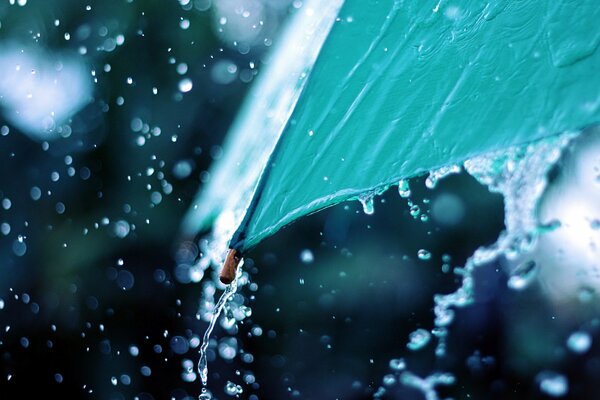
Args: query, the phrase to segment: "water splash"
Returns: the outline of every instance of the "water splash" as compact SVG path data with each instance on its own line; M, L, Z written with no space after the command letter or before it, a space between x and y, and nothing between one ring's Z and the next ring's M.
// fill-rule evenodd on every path
M559 159L564 148L579 134L568 132L558 136L524 146L517 146L473 158L464 162L464 169L492 192L499 193L504 197L505 219L505 229L492 245L478 248L467 260L464 267L458 267L453 270L461 278L460 285L453 293L434 295L434 328L429 332L421 328L411 333L407 347L414 351L425 347L432 337L437 338L436 357L445 356L448 328L454 319L455 309L468 306L474 302L474 280L473 275L475 268L494 261L502 256L512 261L527 253L534 245L539 234L549 231L548 227L539 225L537 214L538 203L548 184L547 174ZM434 373L423 379L409 371L404 359L391 359L390 364L391 373L400 373L400 383L418 390L429 400L437 400L436 386L454 384L455 378L451 373ZM535 262L524 261L514 269L508 282L509 287L520 290L528 286L536 277L538 266ZM551 396L563 396L568 390L568 383L562 375L544 373L537 376L541 391ZM431 172L426 186L431 189L444 177L450 174L460 172L460 167L452 166ZM585 337L572 334L566 344L573 351L585 348ZM403 197L410 197L409 181L401 180L399 184L399 194ZM417 206L411 209L411 215L416 219L421 212ZM379 398L386 393L386 388L382 386L377 391ZM450 256L443 256L444 266L449 266ZM392 380L384 379L383 385L388 387ZM423 259L424 251L420 251L419 258ZM409 199L409 206L416 206Z
M438 397L435 388L440 385L452 385L455 381L454 375L447 373L435 373L430 375L425 378L422 378L408 371L401 373L401 383L407 387L411 387L421 392L424 396L426 400L438 400Z
M454 174L459 174L462 170L459 165L450 165L448 166L444 166L435 170L430 171L428 176L425 181L425 184L428 189L434 189L439 181L449 175Z
M486 185L491 192L499 193L504 197L505 229L492 245L478 248L467 260L464 267L458 270L462 278L460 286L452 293L434 295L434 324L438 329L433 333L438 339L437 356L445 356L447 329L454 319L454 308L460 308L472 304L474 300L474 286L473 271L478 267L496 260L502 256L512 260L532 249L541 230L537 217L537 205L548 183L547 174L559 159L563 150L578 133L567 132L558 136L522 146L517 146L470 159L464 162L464 169L482 184Z
M200 359L198 363L198 370L203 386L206 386L208 382L208 369L206 353L209 343L210 336L219 317L226 303L232 295L236 292L238 285L238 279L242 271L238 270L238 276L231 284L227 286L224 292L219 299L212 312L212 316L209 325L204 334L202 344L199 351L200 355Z

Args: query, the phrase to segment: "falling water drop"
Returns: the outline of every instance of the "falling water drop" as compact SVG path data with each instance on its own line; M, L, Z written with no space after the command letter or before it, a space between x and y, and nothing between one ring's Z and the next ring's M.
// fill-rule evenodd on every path
M538 268L537 263L532 260L528 260L518 265L511 275L508 280L507 285L510 289L517 290L522 290L528 287L534 280L537 274Z
M183 93L186 93L192 90L193 86L191 79L187 78L185 78L180 81L178 86L180 91Z
M368 215L372 215L374 212L373 194L365 194L359 196L358 199L362 205L363 208L363 212Z
M586 332L582 331L576 331L569 336L567 340L567 346L573 353L582 354L586 352L590 349L592 342L590 335Z
M539 383L539 387L540 391L547 395L551 397L561 397L567 394L569 387L567 378L564 376L555 372L549 371L543 371L537 375L536 379Z
M424 249L419 249L417 253L418 258L421 260L427 261L427 260L431 259L431 254L428 250Z
M225 393L230 396L236 396L244 392L241 386L229 381L228 381L226 385L225 386Z
M429 342L431 338L431 333L424 329L418 329L414 331L409 335L409 341L407 344L407 348L413 351L421 350Z
M404 360L405 359L391 359L389 363L390 368L395 371L400 371L405 369L406 368L406 364Z
M410 189L408 180L400 180L398 186L399 195L403 198L407 198L411 196L411 189Z

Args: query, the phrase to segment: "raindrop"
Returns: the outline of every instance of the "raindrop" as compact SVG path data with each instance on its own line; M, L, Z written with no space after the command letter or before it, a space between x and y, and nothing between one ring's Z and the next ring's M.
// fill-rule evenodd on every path
M423 249L419 249L421 250L418 250L417 255L420 260L426 260L424 261L431 259L431 253L427 250Z
M118 273L116 281L118 286L124 290L130 290L134 285L135 281L134 277L132 273L126 270L120 270Z
M395 371L400 371L405 369L406 368L406 364L404 360L405 359L392 359L391 361L390 359L389 366L390 368Z
M237 65L231 61L227 60L218 60L214 65L211 70L211 77L214 82L218 84L224 85L232 83L236 79L238 71Z
M409 335L409 341L407 344L407 348L413 351L417 351L427 345L430 340L431 336L430 332L424 329L418 329L414 331Z
M124 238L129 234L130 230L130 226L128 222L123 220L120 220L114 223L114 231L115 235L119 238Z
M175 336L171 338L170 342L170 346L172 351L177 354L185 354L189 349L189 344L188 340L181 336Z
M188 66L187 63L181 63L177 65L176 70L179 75L184 75L186 74L188 70Z
M312 251L308 249L305 249L301 251L300 255L300 259L303 263L308 264L314 262L314 255Z
M244 392L241 386L235 384L235 383L228 381L226 385L225 386L225 393L230 396L236 396Z
M188 177L191 173L193 169L193 168L192 164L190 160L181 160L176 163L173 168L173 175L178 179L184 179Z
M409 198L411 195L411 190L409 186L409 181L407 180L400 180L398 186L399 195L403 198Z
M188 19L184 19L180 21L180 25L179 23L181 29L186 30L190 27L190 21Z
M368 215L372 215L374 213L374 209L373 194L363 194L358 197L358 199L362 205L363 209L363 212Z
M454 226L460 223L465 214L465 207L461 199L456 195L449 193L443 193L435 199L432 205L432 217L440 224L446 226Z
M237 354L237 350L238 346L235 338L225 338L219 343L218 350L219 354L223 359L228 360L232 360Z
M582 354L588 351L592 345L592 341L591 337L587 332L581 331L576 331L569 336L567 340L567 347L573 352L578 354Z
M383 378L383 384L386 386L391 386L395 384L396 383L396 379L394 375L392 374L386 374Z
M14 241L13 244L12 248L15 255L20 257L24 255L26 255L25 254L27 250L27 246L25 242L23 241L22 237L20 237Z
M178 85L179 89L182 93L186 93L192 90L193 86L193 82L189 78L185 78L181 80Z
M420 207L416 204L412 204L409 202L410 207L409 211L410 215L414 218L416 218L419 216L421 212Z
M540 391L547 395L551 397L560 397L566 395L568 391L568 381L566 377L560 374L554 372L548 371L544 371L539 373L536 378L539 384Z
M510 289L517 290L522 290L528 287L534 279L537 274L538 267L535 261L531 260L520 263L517 267L512 273L508 280L507 285Z
M131 345L129 348L129 352L131 356L136 357L139 355L139 348L136 346L135 345Z

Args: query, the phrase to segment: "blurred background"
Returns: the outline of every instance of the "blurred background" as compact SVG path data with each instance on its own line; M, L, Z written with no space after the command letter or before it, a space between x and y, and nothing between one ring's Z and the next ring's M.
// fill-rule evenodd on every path
M269 53L287 19L303 6L300 0L122 0L77 2L66 0L1 0L0 13L0 399L30 398L39 390L52 397L103 399L196 399L202 386L189 367L198 361L198 345L208 323L196 317L202 286L177 270L175 261L180 223L197 190L210 180L209 165L223 154L220 145L249 87L269 60ZM216 398L273 399L371 399L381 385L388 387L383 398L414 399L422 395L398 383L397 375L390 374L390 360L403 358L420 377L439 370L455 373L457 384L439 387L442 397L516 399L562 397L586 399L600 397L599 305L596 293L600 280L598 267L600 146L598 131L591 129L577 139L551 174L552 184L539 211L542 222L559 226L541 239L531 256L517 264L503 261L476 270L476 304L459 311L450 331L447 356L438 360L433 353L433 341L415 352L405 347L411 331L433 328L433 294L452 292L460 279L454 272L477 247L494 242L503 228L503 200L463 172L442 180L434 189L426 189L423 177L411 180L411 206L393 189L375 199L375 214L365 215L359 202L345 203L298 221L254 249L244 265L252 283L243 287L238 300L253 311L226 335L218 325L209 348L209 389ZM518 286L508 284L510 273L526 264L536 277Z

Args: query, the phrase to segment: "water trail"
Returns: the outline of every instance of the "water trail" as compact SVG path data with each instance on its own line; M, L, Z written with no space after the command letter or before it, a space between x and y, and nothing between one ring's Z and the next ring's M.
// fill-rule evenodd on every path
M208 381L208 368L207 364L206 351L208 347L210 336L219 317L227 301L236 291L238 286L237 281L240 275L238 271L238 276L231 284L227 286L225 290L214 307L209 325L204 334L202 344L199 351L200 355L200 359L198 363L198 371L200 375L203 386L206 386Z

